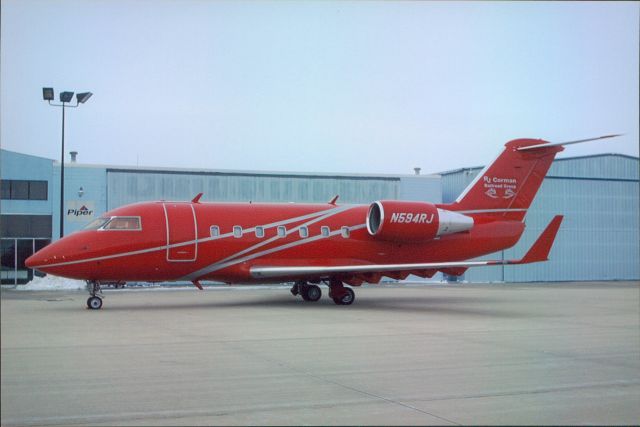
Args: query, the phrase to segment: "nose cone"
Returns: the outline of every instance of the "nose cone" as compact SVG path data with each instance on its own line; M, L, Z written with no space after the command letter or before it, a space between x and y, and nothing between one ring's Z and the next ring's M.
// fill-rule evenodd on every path
M48 266L59 263L64 258L65 258L59 241L50 244L35 253L25 260L26 267L49 273Z
M40 250L25 260L25 264L27 268L33 269L42 264L43 260L39 254Z
M83 280L87 278L87 274L91 274L91 266L81 261L86 257L88 246L88 240L91 236L85 236L80 233L74 233L48 245L25 260L25 265L29 268L38 270L42 272L68 278Z

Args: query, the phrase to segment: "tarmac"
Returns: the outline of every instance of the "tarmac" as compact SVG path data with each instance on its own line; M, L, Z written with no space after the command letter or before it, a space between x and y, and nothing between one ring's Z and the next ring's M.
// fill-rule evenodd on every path
M640 282L587 283L392 285L357 288L354 306L337 306L324 295L318 303L303 302L281 287L162 290L107 290L103 310L86 310L84 291L29 292L10 290L1 291L1 426L50 425L295 425L618 424L637 424L640 419Z

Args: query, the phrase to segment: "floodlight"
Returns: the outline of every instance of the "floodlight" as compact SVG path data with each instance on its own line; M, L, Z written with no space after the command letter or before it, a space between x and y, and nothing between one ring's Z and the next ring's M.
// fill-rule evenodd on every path
M90 92L86 92L84 93L80 93L76 94L77 103L85 103L92 95L92 93Z
M65 102L70 102L73 97L74 93L74 92L65 91L60 93L60 101L64 103Z
M43 88L43 99L49 101L54 100L54 89L52 88Z

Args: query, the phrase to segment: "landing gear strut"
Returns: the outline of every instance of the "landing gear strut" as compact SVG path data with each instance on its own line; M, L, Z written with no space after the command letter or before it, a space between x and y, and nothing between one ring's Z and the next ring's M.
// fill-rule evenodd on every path
M355 293L352 289L348 287L344 287L342 281L331 278L329 285L330 290L329 293L329 297L333 299L334 303L338 305L350 305L354 302L355 298Z
M102 295L100 283L97 281L87 281L87 288L91 296L87 299L87 308L95 310L102 308Z

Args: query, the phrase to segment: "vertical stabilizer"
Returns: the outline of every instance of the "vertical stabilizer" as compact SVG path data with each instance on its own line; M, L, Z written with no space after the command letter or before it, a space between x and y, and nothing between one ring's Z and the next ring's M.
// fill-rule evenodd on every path
M526 213L539 189L546 174L557 153L564 150L561 145L551 145L546 141L535 139L516 139L505 144L505 148L495 161L483 169L462 193L455 202L449 205L449 209L463 212L472 216L488 216L498 219L523 220ZM522 147L535 146L528 150L522 150Z

